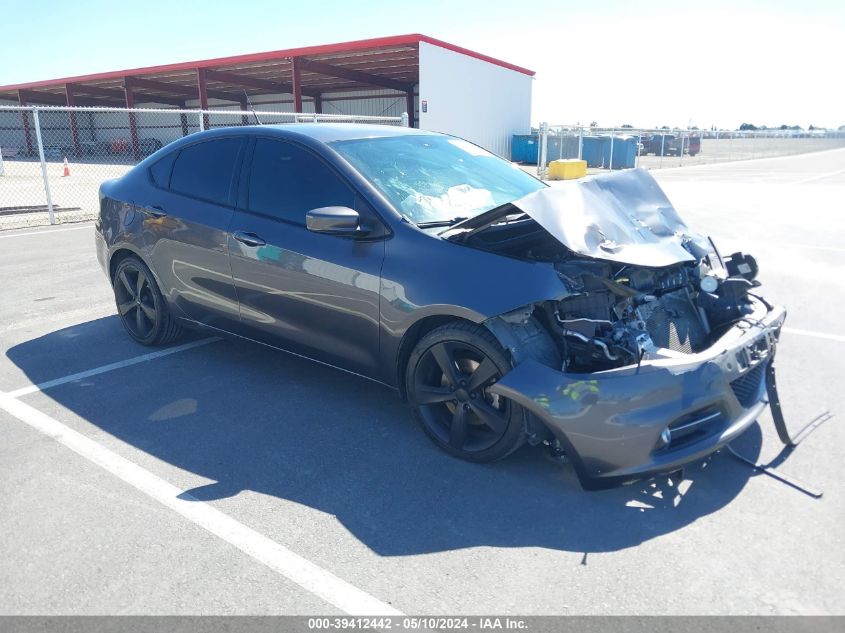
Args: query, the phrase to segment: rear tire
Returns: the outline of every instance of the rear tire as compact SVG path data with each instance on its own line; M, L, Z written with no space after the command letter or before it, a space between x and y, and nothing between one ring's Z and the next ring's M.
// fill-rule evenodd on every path
M526 414L519 405L503 397L489 393L489 387L512 368L511 362L500 344L489 330L476 324L457 321L435 329L422 338L411 353L406 370L406 393L415 418L432 441L447 453L464 460L482 463L502 459L520 447L526 438Z
M121 260L115 272L113 283L116 305L122 323L128 334L137 342L146 346L155 346L173 343L182 333L182 327L172 315L149 267L139 258L133 255Z

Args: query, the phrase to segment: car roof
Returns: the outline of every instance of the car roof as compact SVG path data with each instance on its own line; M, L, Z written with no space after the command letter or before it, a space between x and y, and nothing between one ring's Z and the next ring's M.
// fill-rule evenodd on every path
M288 123L277 124L222 127L191 134L166 145L139 163L139 167L148 167L157 161L164 155L200 141L236 134L242 136L276 136L280 138L299 139L306 143L315 144L327 144L338 141L372 138L411 136L446 136L440 133L399 126L349 123Z
M202 137L210 137L230 134L234 132L246 135L265 135L269 134L283 138L302 137L313 139L322 143L330 143L336 141L386 137L394 137L416 135L426 136L441 135L438 133L399 126L351 123L289 123L285 124L275 124L218 128L185 137L197 140Z
M261 126L265 128L270 127L278 129L287 135L293 135L306 136L325 143L329 143L334 141L381 137L417 135L440 135L438 133L400 126L350 123L298 123L267 126Z

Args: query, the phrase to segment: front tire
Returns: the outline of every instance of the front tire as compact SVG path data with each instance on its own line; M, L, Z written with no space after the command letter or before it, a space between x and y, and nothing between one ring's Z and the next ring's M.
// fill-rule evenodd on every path
M145 346L155 346L171 343L181 335L182 329L178 322L172 316L151 271L141 259L135 256L128 256L118 264L113 281L113 287L117 310L125 329L132 339Z
M524 410L517 404L503 397L489 393L489 388L512 368L510 360L492 333L482 326L464 322L455 322L434 329L419 341L410 356L406 371L406 391L413 414L427 435L444 451L458 458L474 462L491 462L504 458L521 446L525 439L526 418Z

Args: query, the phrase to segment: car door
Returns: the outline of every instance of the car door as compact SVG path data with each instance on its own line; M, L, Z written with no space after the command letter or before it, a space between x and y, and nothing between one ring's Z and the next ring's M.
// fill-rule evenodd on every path
M380 273L384 255L383 231L373 231L363 238L313 233L306 228L306 211L338 205L355 209L368 221L383 226L346 179L312 150L289 141L260 137L255 140L242 182L248 191L233 219L230 243L231 269L240 304L241 321L253 338L365 375L376 376L379 336L379 295Z
M246 143L244 136L231 136L202 141L186 146L167 155L151 167L150 174L156 186L149 189L144 200L136 200L136 205L146 216L144 226L147 236L152 267L159 279L162 290L183 315L198 322L227 330L239 327L239 308L229 266L228 247L228 229L233 217L237 183Z

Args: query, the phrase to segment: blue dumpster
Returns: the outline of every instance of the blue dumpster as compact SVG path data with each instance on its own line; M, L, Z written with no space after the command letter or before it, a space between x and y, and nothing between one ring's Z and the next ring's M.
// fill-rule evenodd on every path
M583 136L582 159L586 161L588 167L596 168L597 167L604 167L609 160L609 137L595 136ZM606 144L607 150L603 150Z
M614 136L612 147L610 134L600 136L586 136L583 140L582 158L587 161L588 167L599 168L609 168L612 162L612 169L622 169L635 167L637 152L637 136Z
M521 163L536 164L538 159L538 139L537 135L513 135L511 149L511 161Z
M547 164L554 160L563 159L578 158L578 136L549 136L547 142L547 154L546 152Z
M538 135L512 135L511 161L528 164L537 164L539 157L539 140ZM548 135L547 140L547 162L563 158L578 158L578 136L558 136Z
M610 147L609 138L607 148L608 154L607 161L608 165L612 161L612 169L620 169L633 168L636 164L638 140L636 136L628 136L617 136L613 137L612 160L610 156Z

